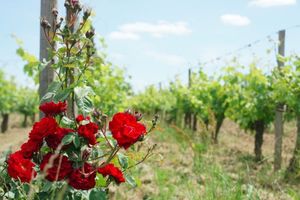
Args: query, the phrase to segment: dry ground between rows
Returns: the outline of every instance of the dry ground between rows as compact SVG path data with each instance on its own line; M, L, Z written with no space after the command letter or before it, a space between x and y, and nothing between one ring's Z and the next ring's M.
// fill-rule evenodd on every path
M186 176L191 177L190 184L199 184L199 179L205 179L210 177L199 177L193 173L193 160L191 148L182 149L178 143L170 143L166 141L159 141L159 138L154 131L153 138L149 140L146 146L157 143L158 147L155 151L156 155L149 160L139 166L140 181L141 185L137 188L128 190L128 186L124 185L119 187L115 186L111 189L113 199L146 199L147 196L159 196L161 191L157 185L157 174L154 172L158 169L178 171L181 176ZM227 120L221 130L219 144L210 146L209 150L205 153L204 157L221 166L223 170L231 175L233 179L238 179L241 168L245 168L245 163L240 160L247 159L247 156L252 156L254 147L254 137L250 134L242 131L232 122ZM258 188L265 184L260 191L261 199L290 199L281 189L288 186L279 183L275 186L276 183L270 178L270 186L267 181L258 182L257 174L264 165L251 165L251 162L249 166L251 169L249 173L249 179ZM6 133L0 135L0 152L5 151L12 147L15 151L27 139L30 128L12 128ZM295 124L291 123L286 126L286 133L283 142L283 169L287 166L292 154L295 142L295 137L296 133ZM273 161L274 135L267 132L264 136L263 153L266 161L271 166ZM190 199L186 194L176 193L175 199ZM178 179L175 175L175 177L168 177L170 184L174 184L175 190ZM204 186L199 185L198 190L194 191L195 195L202 192ZM273 172L270 168L266 175L271 177ZM161 128L161 134L163 134L163 128Z

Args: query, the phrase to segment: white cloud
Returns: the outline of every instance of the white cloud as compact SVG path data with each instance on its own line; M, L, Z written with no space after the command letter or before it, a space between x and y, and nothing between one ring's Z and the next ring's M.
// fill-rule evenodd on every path
M249 3L250 6L267 7L278 6L282 6L295 5L297 2L297 0L251 0Z
M235 26L246 26L250 24L251 22L249 18L247 17L236 14L225 14L220 17L221 21L225 24Z
M109 35L109 38L113 40L139 40L140 38L140 36L134 33L129 32L113 31L115 32L111 32Z
M118 30L110 33L108 38L115 39L127 39L136 40L140 38L140 34L149 34L154 37L162 37L170 35L187 35L191 33L192 31L188 27L186 23L184 22L178 22L172 23L165 21L159 21L156 23L137 22L124 24L120 26L119 26Z
M185 65L187 63L186 59L180 56L176 55L163 53L153 52L146 52L146 55L160 62L162 62L166 64L176 66Z

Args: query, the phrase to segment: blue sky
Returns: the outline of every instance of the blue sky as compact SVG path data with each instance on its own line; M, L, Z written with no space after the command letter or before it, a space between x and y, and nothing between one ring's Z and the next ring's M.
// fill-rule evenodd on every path
M253 54L266 60L275 60L275 55L265 55L265 50L273 45L264 37L282 28L300 24L300 5L296 0L235 0L228 1L212 0L208 1L190 0L153 0L149 1L141 0L84 0L83 3L95 11L94 23L97 33L105 38L108 46L106 50L111 61L126 70L134 89L138 91L151 84L156 84L161 81L165 84L168 80L172 80L176 74L180 74L182 79L186 80L188 67L197 68L197 63L206 61L234 50L256 39L264 39L260 43L235 55L242 60L249 62ZM11 34L15 35L24 41L24 47L37 56L39 51L39 30L40 0L28 0L26 1L5 1L2 8L0 22L1 26L0 31L0 65L7 73L16 77L18 83L33 86L31 80L24 75L22 69L24 63L15 54L17 46ZM287 52L299 52L300 28L287 30ZM232 57L225 57L222 61L207 64L203 69L211 74L217 73L222 65ZM59 11L63 10L63 0L59 0ZM272 38L276 39L277 35L273 34Z

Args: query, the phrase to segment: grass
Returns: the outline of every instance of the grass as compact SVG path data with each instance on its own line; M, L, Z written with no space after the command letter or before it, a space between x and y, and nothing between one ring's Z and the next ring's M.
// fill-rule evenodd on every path
M203 200L275 200L279 199L286 200L300 200L299 183L286 182L284 179L284 170L274 174L272 168L273 142L272 144L273 135L269 134L265 134L265 142L263 148L265 156L264 162L259 163L255 162L252 151L253 143L253 137L242 133L231 124L226 124L222 129L220 141L219 145L211 145L209 141L203 139L198 135L189 130L183 130L175 126L169 126L162 124L152 133L147 142L150 146L156 143L158 147L155 151L155 155L145 162L132 170L133 175L136 179L138 184L138 188L131 188L126 184L122 184L111 189L111 199L150 200L170 200L174 199ZM292 152L294 140L292 135L295 131L289 124L284 140L284 147L283 157L288 158ZM11 133L2 136L8 137L9 136L15 139L20 138ZM26 129L22 129L22 132L16 134L28 134ZM3 144L7 142L1 137Z
M135 177L140 177L140 183L139 187L128 190L126 185L121 186L116 189L112 199L134 199L157 200L173 199L204 200L271 200L275 199L290 200L300 200L299 185L292 185L284 182L283 178L284 170L273 174L272 165L272 161L268 159L261 163L256 163L249 147L243 147L244 143L232 145L233 141L247 140L247 142L252 142L246 138L242 138L246 135L236 134L229 134L223 137L219 145L212 145L207 141L189 130L182 130L177 127L162 125L150 136L150 142L158 144L157 154L134 170Z

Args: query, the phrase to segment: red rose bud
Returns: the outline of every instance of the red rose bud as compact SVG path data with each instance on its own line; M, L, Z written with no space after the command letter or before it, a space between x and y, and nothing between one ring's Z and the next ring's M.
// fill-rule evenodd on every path
M92 150L92 148L88 148L84 149L81 153L81 158L83 161L87 161L89 158L91 154Z
M73 6L79 3L79 1L77 0L71 0L71 3Z
M70 3L69 0L66 0L64 4L65 7L68 8L70 7Z
M126 109L124 113L127 113L133 115L133 113L131 109L127 109L127 111Z
M144 133L143 135L140 136L138 140L139 141L143 141L145 137Z
M93 117L98 118L96 119L100 118L101 114L97 109L94 109L93 113Z
M53 8L52 11L53 16L57 17L58 15L58 10L55 8Z
M159 115L156 114L152 120L152 124L154 128L157 124L158 118L159 120Z
M83 16L83 20L87 20L90 16L91 15L91 11L92 10L88 9L86 11L85 9Z
M90 117L89 116L85 117L83 115L79 115L76 117L76 121L79 125L82 121L90 121Z
M141 113L137 112L135 112L134 115L137 121L141 121L143 117L143 115Z
M41 22L42 29L43 27L44 29L47 28L48 22L47 20L43 18Z

